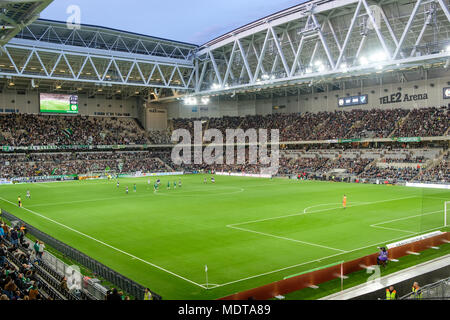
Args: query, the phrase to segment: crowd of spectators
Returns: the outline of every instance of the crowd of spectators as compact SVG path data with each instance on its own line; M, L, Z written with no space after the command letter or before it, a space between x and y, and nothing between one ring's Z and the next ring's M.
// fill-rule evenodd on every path
M226 129L235 129L239 128L244 130L261 128L266 129L279 129L280 141L302 141L362 138L380 138L392 136L403 137L442 136L448 128L450 116L448 112L448 107L433 108L409 109L370 109L366 110L356 109L344 111L309 113L281 113L266 115L249 115L242 117L232 117L193 119L172 119L173 129L187 129L193 138L194 121L202 121L202 130L209 128L217 129L225 135Z
M164 162L158 158L159 153L155 153L144 151L131 151L129 152L91 152L69 153L55 153L45 154L41 153L35 154L32 153L15 155L7 154L0 154L0 178L33 177L55 175L87 174L95 172L107 172L124 173L140 171L145 172L164 172L169 170Z
M0 287L1 293L0 300L45 300L50 299L41 292L39 279L36 275L35 265L39 260L37 256L33 254L31 249L27 250L29 245L24 239L26 232L25 226L11 228L6 224L1 221L0 232ZM14 256L14 262L9 259L9 255Z
M410 112L407 118L402 124L402 125L395 129L394 136L401 137L413 137L436 136L442 136L448 130L450 122L450 115L448 111L448 107L443 107L439 108L434 107L430 108L425 108L415 109Z
M113 118L81 116L50 116L27 114L2 114L0 117L0 145L21 146L72 145L105 145L128 144L147 144L149 141L147 134L137 123L135 119L129 118Z
M220 130L225 136L226 129L279 129L280 141L301 141L360 138L376 138L387 137L391 135L399 137L440 136L446 132L449 126L449 118L448 107L432 108L408 109L356 109L345 111L307 113L280 113L268 115L250 115L242 117L230 117L195 119L172 119L167 130L158 130L146 132L139 124L136 119L128 118L116 118L84 116L65 116L22 114L8 114L0 115L0 145L19 146L64 145L76 144L87 145L171 144L172 130L181 129L187 129L193 139L194 135L194 121L202 121L202 132L208 128Z
M369 179L389 180L389 181L394 183L402 181L410 181L414 179L420 172L420 168L402 167L387 167L385 168L374 165L367 169L359 175L360 178Z
M429 169L430 170L422 171L419 175L418 180L424 182L428 181L435 182L440 182L444 183L446 182L450 182L450 163L449 158L450 156L447 152L447 155L437 164Z

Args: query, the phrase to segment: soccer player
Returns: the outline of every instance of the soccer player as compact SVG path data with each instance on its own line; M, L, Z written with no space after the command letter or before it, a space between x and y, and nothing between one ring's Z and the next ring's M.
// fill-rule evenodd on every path
M151 181L152 180L148 179L148 185L152 184L151 183Z
M343 200L343 209L346 209L347 202L347 198L346 195L344 195Z
M167 190L170 190L170 181L168 181L167 188Z
M178 182L179 188L181 188L182 182L181 184L181 179L179 179L179 184Z
M136 191L136 185L135 183L133 187L134 191L135 193Z
M31 197L30 192L31 191L27 190L26 196L29 200Z
M22 206L22 203L21 198L22 197L18 196L18 205L21 209Z
M117 180L117 188L119 188L119 180Z
M157 192L158 188L158 184L159 183L155 182L154 187L154 192Z
M214 185L215 181L215 178L213 177L211 177L211 181Z
M174 185L174 189L176 189L177 185L177 182L175 180L173 184Z
M207 184L207 178L205 176L204 180L204 184Z
M126 194L128 194L129 190L128 191L128 186L126 186Z

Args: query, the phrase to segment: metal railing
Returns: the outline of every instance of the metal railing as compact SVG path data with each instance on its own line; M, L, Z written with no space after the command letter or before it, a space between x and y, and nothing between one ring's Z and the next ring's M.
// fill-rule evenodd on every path
M126 277L103 264L66 244L52 237L6 211L1 209L2 216L9 221L17 221L21 224L25 225L29 233L64 255L70 258L113 284L134 297L139 300L143 300L144 297L145 287ZM91 279L90 280L86 280L84 284L90 295L98 299L102 299L103 290L97 280ZM58 272L63 274L71 266L67 266L62 262L57 262L56 258L47 252L42 256L48 256L47 264L53 263ZM150 291L154 300L162 300L161 296L154 292Z
M417 300L446 300L450 299L450 277L445 279L444 279L431 284L425 286L419 289L417 293L412 292L408 294L401 297L400 300L408 300L412 299Z

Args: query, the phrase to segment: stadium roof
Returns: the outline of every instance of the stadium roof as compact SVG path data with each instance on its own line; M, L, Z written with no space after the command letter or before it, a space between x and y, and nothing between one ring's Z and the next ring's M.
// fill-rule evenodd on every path
M54 0L2 0L0 3L0 46L9 42L22 28L36 20L41 12Z

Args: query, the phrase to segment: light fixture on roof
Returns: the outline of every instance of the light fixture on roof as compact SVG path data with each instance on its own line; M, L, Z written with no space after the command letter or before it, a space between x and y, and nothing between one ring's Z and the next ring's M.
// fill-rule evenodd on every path
M360 65L364 66L369 64L367 63L369 62L366 57L361 57L359 60Z
M193 97L188 97L184 98L184 104L187 105L196 105L197 103L197 98Z
M211 87L212 90L216 90L220 88L220 85L215 83L213 83L213 85Z
M387 56L385 52L381 51L378 51L374 53L370 56L370 61L374 62L378 62L385 61L387 58Z
M205 105L209 104L210 100L209 96L203 96L205 97L201 97L201 104Z

